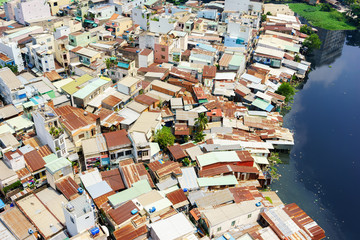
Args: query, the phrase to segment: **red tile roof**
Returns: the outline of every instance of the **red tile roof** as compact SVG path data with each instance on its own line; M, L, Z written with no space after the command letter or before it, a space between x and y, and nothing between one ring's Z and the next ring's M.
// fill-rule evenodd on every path
M46 163L41 156L37 150L33 150L25 154L24 155L25 160L26 164L31 172L35 172L43 168L45 168L44 167Z
M141 51L140 55L142 55L147 56L151 54L152 50L150 49L145 49Z
M245 151L236 151L237 154L239 158L242 162L254 162L254 159L251 155L249 151L243 150Z
M195 95L198 100L205 99L207 99L207 96L206 96L204 91L203 88L199 87L193 87L193 90Z

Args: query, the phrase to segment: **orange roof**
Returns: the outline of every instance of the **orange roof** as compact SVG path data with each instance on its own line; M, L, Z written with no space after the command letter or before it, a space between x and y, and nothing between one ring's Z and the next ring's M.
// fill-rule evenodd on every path
M119 14L114 13L110 18L109 20L114 20L118 18L119 16Z

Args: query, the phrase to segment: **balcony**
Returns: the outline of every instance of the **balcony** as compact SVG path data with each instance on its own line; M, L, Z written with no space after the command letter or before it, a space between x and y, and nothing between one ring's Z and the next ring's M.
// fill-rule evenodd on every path
M55 139L56 139L62 135L64 131L62 128L55 127L51 127L49 130L49 134Z

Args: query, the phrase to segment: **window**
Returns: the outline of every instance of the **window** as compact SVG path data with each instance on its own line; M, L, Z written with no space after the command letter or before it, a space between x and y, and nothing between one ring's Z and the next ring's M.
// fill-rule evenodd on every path
M50 46L49 45L48 50L52 50L52 46Z
M79 137L79 139L82 139L86 136L84 134L80 134Z
M132 153L132 151L131 150L127 150L125 153L125 155L131 155Z
M40 174L38 173L34 175L34 177L35 179L39 179L40 178Z
M235 221L232 221L231 226L235 226Z
M246 217L251 218L252 214L248 214L248 216Z
M117 155L118 159L119 158L124 156L124 152L118 152Z
M90 216L88 216L84 219L89 219Z
M140 157L142 156L142 152L140 150L138 153L139 158Z
M118 11L118 9L119 8L115 7L115 11Z
M110 155L111 159L116 159L116 154L112 154Z
M161 59L165 59L165 56L161 55Z
M74 221L73 217L70 217L72 223L74 223Z
M56 2L54 2L54 6L57 6L59 4Z
M165 50L165 48L160 48L162 49L160 50L164 52Z
M217 232L221 231L221 227L218 227L217 230Z
M143 151L142 154L142 156L148 156L148 151Z

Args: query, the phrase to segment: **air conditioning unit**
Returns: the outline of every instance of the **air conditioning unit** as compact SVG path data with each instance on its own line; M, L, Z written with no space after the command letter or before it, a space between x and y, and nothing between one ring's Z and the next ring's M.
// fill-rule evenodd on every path
M231 239L231 235L227 233L223 234L223 237L228 240L229 240Z

